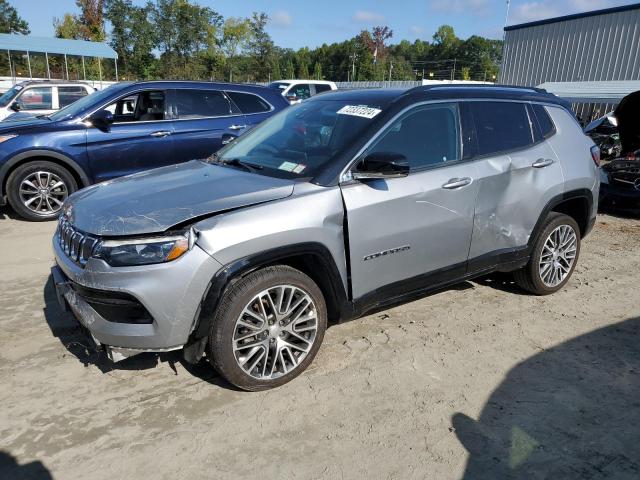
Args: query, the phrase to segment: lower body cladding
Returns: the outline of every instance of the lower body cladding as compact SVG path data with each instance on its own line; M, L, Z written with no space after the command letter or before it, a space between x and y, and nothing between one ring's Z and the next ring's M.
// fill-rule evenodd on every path
M200 306L210 282L222 266L196 245L181 257L171 262L160 264L130 267L111 267L101 260L91 258L83 268L72 261L62 250L58 242L54 237L53 245L56 261L52 271L57 296L63 308L71 311L98 346L104 349L111 360L116 361L138 353L147 352L163 352L182 348L187 342L199 314Z

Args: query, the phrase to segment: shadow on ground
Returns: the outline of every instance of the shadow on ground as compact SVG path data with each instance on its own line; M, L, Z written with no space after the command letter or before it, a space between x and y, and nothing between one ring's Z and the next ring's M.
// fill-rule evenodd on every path
M4 479L19 480L52 480L53 478L49 470L45 467L43 463L39 461L35 461L20 465L12 455L4 451L0 451L0 478Z
M462 413L455 414L451 420L457 437L470 454L464 479L640 479L640 316L585 334L540 353L515 366L494 391L477 421Z
M181 351L177 351L162 353L142 353L116 363L111 362L104 351L99 350L71 313L63 311L58 303L52 276L49 276L45 284L43 293L45 305L43 312L47 323L52 333L74 357L78 359L85 367L94 366L103 373L126 370L143 370L155 368L162 363L167 363L175 375L179 374L176 365L180 364L189 374L214 385L233 390L238 390L219 376L208 362L204 360L195 365L190 364L183 359Z

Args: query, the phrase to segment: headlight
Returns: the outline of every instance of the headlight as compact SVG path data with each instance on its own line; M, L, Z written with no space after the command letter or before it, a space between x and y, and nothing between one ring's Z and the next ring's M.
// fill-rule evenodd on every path
M177 259L190 249L193 244L191 233L184 235L142 239L120 240L103 240L94 248L93 257L102 259L112 267L145 265L163 263Z
M2 143L13 138L17 137L18 136L14 134L11 134L7 135L0 135L0 143Z

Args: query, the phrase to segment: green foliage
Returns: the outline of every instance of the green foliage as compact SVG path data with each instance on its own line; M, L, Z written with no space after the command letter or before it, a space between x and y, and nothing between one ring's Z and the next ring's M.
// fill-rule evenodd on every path
M118 53L121 76L128 79L179 78L260 82L285 78L324 78L337 81L352 80L389 80L442 79L493 80L501 60L502 41L473 36L465 40L458 38L450 24L439 26L431 40L400 41L396 44L389 44L394 32L387 26L378 26L341 42L296 50L277 47L268 33L269 17L266 13L254 12L250 18L224 18L211 8L202 6L195 0L148 0L145 6L133 0L76 0L79 13L70 13L55 21L56 35L65 38L104 39L104 19L112 26L107 40ZM0 26L6 16L7 0L0 0Z
M295 78L294 67L293 62L291 58L289 58L286 64L284 76L285 79L293 79Z
M16 9L5 0L0 0L0 33L7 33L11 34L15 33L27 35L30 31L28 23L20 17Z
M314 67L313 79L318 80L322 80L323 78L322 72L322 68L321 64L317 61L316 60Z
M80 39L80 25L77 17L69 13L65 13L65 14L62 20L54 18L54 25L55 35L57 38L70 39Z

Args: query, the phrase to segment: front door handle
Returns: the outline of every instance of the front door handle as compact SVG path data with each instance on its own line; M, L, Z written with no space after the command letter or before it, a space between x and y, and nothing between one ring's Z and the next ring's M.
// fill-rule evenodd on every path
M542 168L550 165L554 163L555 162L551 159L539 158L541 159L536 160L532 165L532 167L537 168Z
M171 135L171 132L169 131L157 131L149 134L152 137L160 138L165 137Z
M243 129L247 127L247 125L231 125L229 128L229 130L239 130Z
M453 178L443 185L442 184L442 188L447 189L455 189L463 187L468 185L472 183L472 179L468 177L465 177L461 178Z

